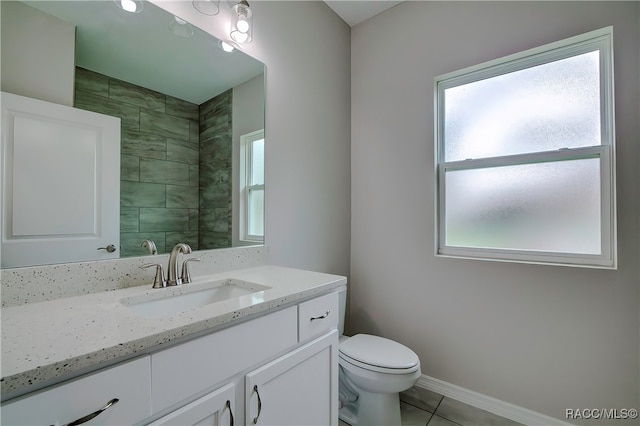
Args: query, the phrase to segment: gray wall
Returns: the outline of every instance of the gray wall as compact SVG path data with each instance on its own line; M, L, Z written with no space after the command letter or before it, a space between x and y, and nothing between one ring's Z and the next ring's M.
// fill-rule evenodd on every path
M566 408L636 408L639 400L639 238L639 45L639 2L409 2L399 5L352 29L352 132L351 311L352 331L375 332L406 344L418 352L424 374L563 420ZM619 267L617 271L438 258L434 257L433 80L438 75L609 25L614 25L615 60L618 203Z
M75 26L69 23L44 13L36 9L14 1L0 1L1 16L1 67L0 74L2 75L1 90L11 93L73 107L75 35Z

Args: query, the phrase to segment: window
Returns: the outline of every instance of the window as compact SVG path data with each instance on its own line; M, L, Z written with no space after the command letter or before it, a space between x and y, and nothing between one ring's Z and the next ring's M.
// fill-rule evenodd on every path
M615 185L612 32L610 27L435 78L436 116L436 254L470 258L611 268L616 268Z
M264 242L264 194L265 190L264 179L264 130L260 130L255 132L244 135L240 137L240 189L241 193L240 200L240 239L244 241L257 242Z

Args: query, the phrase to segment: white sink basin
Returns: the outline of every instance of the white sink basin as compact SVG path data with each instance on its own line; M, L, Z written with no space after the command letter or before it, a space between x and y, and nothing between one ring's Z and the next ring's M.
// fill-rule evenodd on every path
M249 295L262 301L262 292L271 288L267 286L234 279L225 279L201 284L186 284L176 287L168 287L164 289L158 289L155 293L129 297L121 299L122 303L138 314L144 316L164 316L190 309Z

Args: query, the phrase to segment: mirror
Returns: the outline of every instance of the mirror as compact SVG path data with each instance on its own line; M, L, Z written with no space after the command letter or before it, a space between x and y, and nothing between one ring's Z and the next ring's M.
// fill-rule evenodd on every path
M120 215L120 257L141 256L151 253L148 240L154 241L158 253L166 253L178 242L188 243L194 250L232 247L242 245L263 244L263 206L255 202L264 198L264 185L258 185L251 196L240 197L242 181L256 181L239 173L255 168L242 155L256 151L250 144L264 142L264 64L241 52L224 53L215 37L146 1L140 13L126 13L112 0L100 1L27 1L26 5L76 25L75 107L121 118ZM241 149L241 140L249 140L247 149Z

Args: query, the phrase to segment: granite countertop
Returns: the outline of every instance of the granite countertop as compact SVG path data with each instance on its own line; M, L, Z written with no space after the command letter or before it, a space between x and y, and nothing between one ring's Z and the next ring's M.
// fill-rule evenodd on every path
M231 325L235 321L256 317L280 306L291 304L326 293L346 284L346 277L275 266L261 266L209 275L205 277L193 277L193 283L162 289L153 289L148 285L5 308L1 309L2 325L1 391L3 400L15 397L57 382L113 363L157 350L162 345ZM189 292L209 282L227 279L234 279L269 287L267 290L162 316L149 316L138 314L121 302L121 299L155 297L164 292Z

